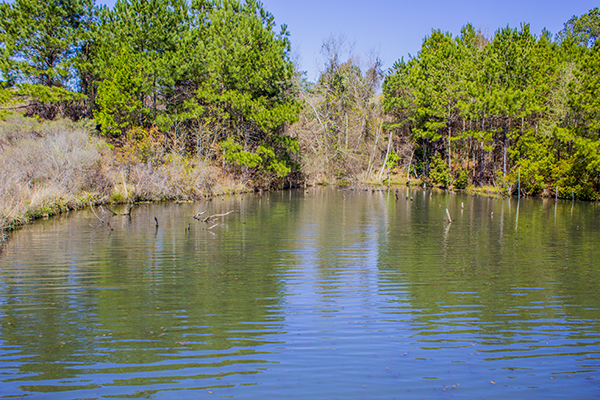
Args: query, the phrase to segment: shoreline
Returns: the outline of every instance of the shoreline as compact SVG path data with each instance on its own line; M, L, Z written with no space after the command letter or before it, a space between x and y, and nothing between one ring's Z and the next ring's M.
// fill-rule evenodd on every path
M181 203L191 203L229 195L239 195L267 191L290 190L313 187L335 187L340 189L393 191L402 188L408 188L422 190L434 190L440 193L457 194L465 194L469 196L484 197L503 199L515 197L500 192L489 187L470 188L458 190L446 189L435 186L425 186L421 180L417 179L409 182L395 181L389 185L373 182L361 182L353 185L331 184L316 184L292 186L280 189L270 188L265 190L254 188L247 188L240 190L225 190L221 192L213 192L207 195L183 198L145 198L127 199L123 201L113 201L109 199L98 197L97 193L86 193L74 200L70 201L60 197L55 203L47 204L41 209L31 209L21 217L0 225L0 254L2 254L4 246L10 241L10 236L24 227L42 219L47 219L71 212L82 210L88 207L109 206L131 204L168 202ZM549 198L549 196L522 196L522 198L537 199ZM6 217L0 217L0 221L6 221Z

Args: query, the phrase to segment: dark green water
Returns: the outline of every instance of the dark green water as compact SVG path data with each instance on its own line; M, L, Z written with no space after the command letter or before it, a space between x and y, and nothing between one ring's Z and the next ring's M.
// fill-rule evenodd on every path
M117 215L110 220L112 232L88 210L34 224L16 233L0 258L0 398L78 399L83 398L234 398L497 399L600 398L600 206L595 203L575 203L524 199L520 201L431 194L402 188L399 200L389 193L312 189L252 196L227 197L206 203L141 205L133 210L131 219ZM190 218L206 208L209 214L236 210L215 227ZM446 207L454 221L445 223Z

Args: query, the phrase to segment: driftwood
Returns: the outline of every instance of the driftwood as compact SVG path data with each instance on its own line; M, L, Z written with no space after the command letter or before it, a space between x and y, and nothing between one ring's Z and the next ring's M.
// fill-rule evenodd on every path
M211 215L202 219L202 222L206 222L205 223L212 219L220 217L223 217L230 214L234 212L234 210L231 210L231 211L221 214L217 214Z

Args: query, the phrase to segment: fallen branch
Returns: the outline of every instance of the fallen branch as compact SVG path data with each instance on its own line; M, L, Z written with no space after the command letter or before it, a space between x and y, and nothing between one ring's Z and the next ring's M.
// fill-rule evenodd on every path
M234 212L234 210L231 210L231 211L221 214L215 214L207 217L202 220L202 222L207 222L212 219L215 218L219 217L223 217L230 214Z

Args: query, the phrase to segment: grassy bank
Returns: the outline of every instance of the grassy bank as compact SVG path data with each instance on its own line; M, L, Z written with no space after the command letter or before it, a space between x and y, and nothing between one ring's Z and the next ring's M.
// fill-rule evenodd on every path
M89 122L74 122L63 120L42 123L36 120L15 115L0 123L0 243L7 240L7 232L39 218L50 216L95 204L172 200L194 200L227 193L243 192L254 189L237 176L229 173L212 161L165 152L163 146L150 140L134 140L124 146L116 146L92 134L95 126Z

